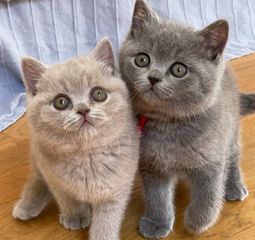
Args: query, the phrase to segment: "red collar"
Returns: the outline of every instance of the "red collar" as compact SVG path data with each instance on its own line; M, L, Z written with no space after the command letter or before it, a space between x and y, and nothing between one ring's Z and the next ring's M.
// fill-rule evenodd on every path
M139 123L138 121L139 128L141 132L142 134L144 130L144 128L145 126L148 121L148 117L144 116L145 115L140 115L139 117L138 115Z

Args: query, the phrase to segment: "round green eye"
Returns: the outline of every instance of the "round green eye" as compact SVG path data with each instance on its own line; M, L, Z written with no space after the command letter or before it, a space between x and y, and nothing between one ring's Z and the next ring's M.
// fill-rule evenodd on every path
M55 97L53 103L54 107L58 110L64 110L68 108L70 104L71 101L70 100L67 96L63 95L59 95Z
M101 88L97 87L93 89L92 88L91 95L92 99L97 102L104 102L107 98L107 94L105 90Z
M175 63L171 66L170 70L173 76L178 77L176 78L181 78L185 76L188 72L187 66L181 63Z
M150 59L149 55L148 55L144 53L141 54L140 54L135 58L135 62L136 66L141 67L147 67L150 63Z

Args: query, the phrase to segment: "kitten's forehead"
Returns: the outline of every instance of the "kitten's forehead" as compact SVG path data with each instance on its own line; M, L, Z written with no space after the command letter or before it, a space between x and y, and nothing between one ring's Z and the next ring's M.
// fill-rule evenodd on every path
M183 26L182 24L164 21L157 23L157 25L153 24L148 25L144 30L143 34L138 42L140 46L141 46L146 50L150 52L155 57L163 61L167 59L177 57L175 56L186 57L192 55L197 52L197 47L199 44L199 38L195 31L191 27Z
M100 63L93 59L88 57L81 57L83 58L73 59L61 64L54 65L47 70L43 76L43 81L40 81L39 89L43 91L51 90L53 91L65 93L77 94L86 92L87 90L96 86L104 87L105 88L110 88L109 83L111 76L110 72Z

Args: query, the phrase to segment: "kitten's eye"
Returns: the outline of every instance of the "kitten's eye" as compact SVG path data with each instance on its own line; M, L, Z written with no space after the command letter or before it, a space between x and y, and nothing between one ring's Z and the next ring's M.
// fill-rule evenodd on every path
M185 76L188 72L187 66L181 63L175 63L171 66L170 70L172 74L173 75L178 78L181 78Z
M148 55L144 53L141 54L140 54L135 58L135 62L136 66L141 67L147 67L150 63L150 59L149 55Z
M94 101L99 102L104 102L107 98L107 94L105 90L101 88L97 87L91 90L91 96Z
M58 110L64 110L68 108L70 104L71 101L70 100L67 96L63 95L59 95L55 97L53 103L54 107Z

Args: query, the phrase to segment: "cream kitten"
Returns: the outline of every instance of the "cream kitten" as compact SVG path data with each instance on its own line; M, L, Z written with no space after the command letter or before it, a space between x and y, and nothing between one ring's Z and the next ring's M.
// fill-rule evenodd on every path
M24 220L36 217L47 204L52 194L58 203L60 210L60 222L66 228L74 230L84 228L90 224L90 205L93 209L90 240L118 240L121 222L128 201L138 162L138 148L139 144L136 126L131 110L128 91L124 83L114 72L114 57L110 42L104 38L89 56L73 59L63 63L47 67L33 58L23 58L22 66L27 96L27 115L29 119L31 131L31 153L32 175L26 186L21 198L16 204L13 211L13 218Z

